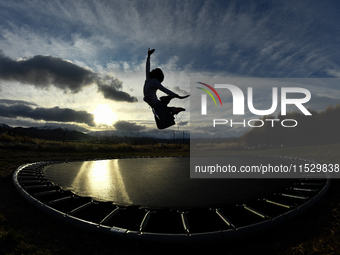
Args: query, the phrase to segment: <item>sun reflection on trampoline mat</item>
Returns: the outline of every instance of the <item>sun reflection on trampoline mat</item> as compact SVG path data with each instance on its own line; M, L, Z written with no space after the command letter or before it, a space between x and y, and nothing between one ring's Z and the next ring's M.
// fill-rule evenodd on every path
M264 195L274 189L278 190L292 183L292 180L270 179L190 179L189 172L190 161L188 157L186 158L143 158L102 160L56 164L49 166L44 170L46 177L55 184L80 196L91 197L95 200L115 202L118 205L135 205L148 208L186 208L210 206L217 204L236 202L240 200L252 198Z
M83 162L77 175L72 184L72 187L74 187L74 193L83 196L91 196L96 199L100 201L123 201L127 204L132 204L132 202L127 194L118 163L118 159L114 160L107 160L89 161ZM113 184L113 180L115 180Z

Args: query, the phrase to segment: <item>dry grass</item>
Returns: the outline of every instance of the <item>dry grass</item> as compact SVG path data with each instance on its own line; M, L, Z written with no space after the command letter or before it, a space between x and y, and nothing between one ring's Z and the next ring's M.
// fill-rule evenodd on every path
M27 146L19 150L9 147L0 149L0 254L149 254L186 254L188 248L192 254L215 253L220 253L222 249L224 254L339 254L340 246L340 180L334 180L330 190L326 196L307 212L284 225L270 231L235 242L195 244L184 247L178 244L158 246L152 243L140 243L110 236L106 236L85 232L56 221L28 204L17 192L12 183L12 174L18 166L25 163L49 160L68 160L75 159L108 158L116 156L156 156L189 155L188 147L154 145L150 147L130 147L126 145L122 145L115 150L105 151L72 150L65 152L58 150L27 150ZM340 145L317 146L288 148L281 148L263 151L239 151L234 153L283 155L310 158L321 162L334 163L340 163L339 155Z
M150 152L159 150L170 149L185 151L189 151L189 144L184 144L178 143L174 144L160 143L149 144L139 145L135 145L131 143L123 143L115 144L95 142L91 141L77 142L78 141L73 142L69 141L67 142L55 141L39 139L34 139L24 136L11 136L5 133L0 135L0 147L2 143L2 148L16 149L37 151L52 152L96 152L114 152L112 153L121 152Z

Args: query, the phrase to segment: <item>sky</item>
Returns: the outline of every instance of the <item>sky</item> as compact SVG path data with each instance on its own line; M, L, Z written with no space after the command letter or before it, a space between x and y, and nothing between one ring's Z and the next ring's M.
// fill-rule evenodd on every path
M329 104L340 104L340 92L336 82L313 82L315 78L330 79L340 78L340 1L175 1L127 1L117 0L79 1L50 1L34 0L30 1L0 0L0 122L13 126L59 126L84 132L110 130L148 134L160 134L171 137L174 131L189 132L190 114L190 99L173 99L172 105L188 109L176 117L176 125L166 130L157 130L150 107L143 100L143 87L145 79L145 64L148 48L157 49L151 57L151 68L161 67L165 75L163 86L181 95L190 94L192 81L204 81L213 85L215 80L230 83L238 78L248 78L257 93L258 108L271 91L262 79L287 78L302 79L303 86L310 79L312 98L310 105L316 111L324 110Z

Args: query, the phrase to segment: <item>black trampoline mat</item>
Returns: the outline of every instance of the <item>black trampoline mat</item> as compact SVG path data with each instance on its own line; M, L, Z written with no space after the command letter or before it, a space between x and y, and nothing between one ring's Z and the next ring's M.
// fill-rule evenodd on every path
M288 179L190 179L190 158L172 157L174 158L142 158L120 159L59 163L47 166L44 171L47 179L63 189L68 190L79 196L91 197L95 200L111 202L123 206L138 206L148 208L183 208L204 207L230 203L236 203L244 200L263 197L283 189L294 180ZM234 165L247 163L251 165L253 161L265 163L274 160L265 158L251 157L230 157L230 163Z

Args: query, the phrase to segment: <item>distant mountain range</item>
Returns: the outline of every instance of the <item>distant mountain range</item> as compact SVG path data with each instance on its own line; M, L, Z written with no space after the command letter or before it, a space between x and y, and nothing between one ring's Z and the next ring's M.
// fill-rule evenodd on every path
M241 136L241 134L237 132L220 132L214 135L207 135L203 136L199 133L190 135L189 131L180 131L168 130L162 131L152 130L151 132L143 131L136 132L125 130L115 130L93 131L86 133L56 126L23 127L12 127L4 123L0 123L0 136L3 132L13 136L25 136L31 138L59 141L77 141L100 140L104 139L106 142L113 143L119 143L123 142L132 143L142 143L165 142L174 141L180 143L184 142L187 143L190 141L190 137L194 139L202 139L200 138L209 139L230 139Z
M173 140L180 141L184 140L188 141L190 138L190 133L181 131L175 133L174 131L160 132L134 132L126 130L125 131L119 130L93 131L86 134L82 132L56 126L23 127L12 127L4 123L0 123L0 134L5 133L5 132L11 135L26 136L32 138L36 138L49 140L64 141L94 140L96 139L105 138L118 142L124 142L142 140L146 140L144 139L160 142L167 140Z
M30 128L20 127L12 127L6 124L2 123L0 126L0 134L5 133L12 135L25 136L33 138L61 141L70 140L87 140L91 138L91 136L75 130L69 130L65 128L62 128L54 126L28 127Z
M139 138L143 138L164 139L174 139L174 135L176 139L190 139L190 135L187 130L183 135L183 131L176 132L168 130L169 131L164 131L164 130L160 132L153 131L155 132L138 131L138 132L134 131L124 130L108 130L104 131L95 131L87 133L89 135L97 137L120 137Z

